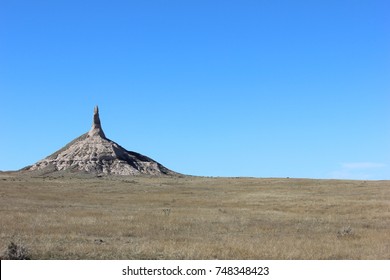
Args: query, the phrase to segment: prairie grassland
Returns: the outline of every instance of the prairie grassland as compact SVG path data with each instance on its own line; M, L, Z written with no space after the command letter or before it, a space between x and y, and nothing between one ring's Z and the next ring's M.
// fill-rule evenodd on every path
M219 178L183 177L168 178L128 177L79 178L63 177L35 178L23 175L0 173L0 252L4 252L11 241L27 247L33 259L390 259L390 181L358 181L291 179Z

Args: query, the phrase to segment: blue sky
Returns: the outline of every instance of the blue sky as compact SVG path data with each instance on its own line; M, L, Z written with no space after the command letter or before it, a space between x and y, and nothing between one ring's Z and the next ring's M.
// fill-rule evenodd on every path
M33 1L1 0L0 5L0 170L15 170L38 161L90 129L94 105L99 104L103 128L107 136L127 149L147 155L178 172L195 175L217 176L290 177L372 179L390 179L390 55L389 18L390 2L373 0L363 1L268 1L264 0L218 1L114 1Z

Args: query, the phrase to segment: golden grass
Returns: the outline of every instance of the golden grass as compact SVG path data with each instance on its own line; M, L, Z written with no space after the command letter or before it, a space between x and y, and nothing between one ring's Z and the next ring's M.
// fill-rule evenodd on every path
M390 181L351 181L329 180L228 178L208 178L192 177L170 178L125 177L81 178L62 177L54 178L35 178L24 175L2 173L0 179L0 250L5 250L11 241L18 242L27 247L33 259L390 259Z

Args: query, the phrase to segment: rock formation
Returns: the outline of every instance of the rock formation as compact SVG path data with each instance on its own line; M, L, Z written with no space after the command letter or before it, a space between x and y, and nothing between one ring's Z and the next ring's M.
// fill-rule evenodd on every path
M40 161L31 166L25 167L22 171L40 171L47 173L60 171L83 172L96 174L131 175L140 175L144 174L149 175L179 175L168 169L159 163L150 158L135 152L128 151L113 141L109 140L105 135L102 128L100 120L98 107L96 106L94 110L93 122L92 127L89 132L84 134L70 142L66 146Z
M94 109L93 123L92 127L88 133L88 136L91 137L99 136L102 138L106 138L104 133L102 129L99 114L99 110L97 105Z

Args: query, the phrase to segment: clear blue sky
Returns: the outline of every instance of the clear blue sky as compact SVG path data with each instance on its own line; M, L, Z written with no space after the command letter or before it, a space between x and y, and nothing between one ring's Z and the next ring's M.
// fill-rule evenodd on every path
M195 175L216 176L291 177L371 179L390 179L390 2L373 0L280 1L276 0L170 1L79 1L34 1L0 0L0 170L15 170L38 161L90 129L94 105L99 104L102 123L106 135L127 149L147 155L178 172Z

